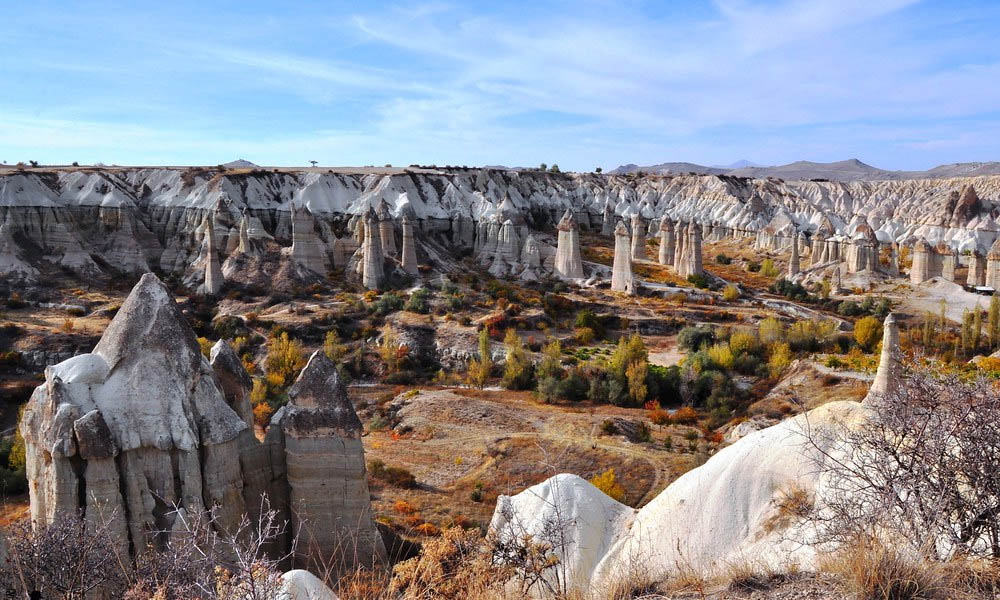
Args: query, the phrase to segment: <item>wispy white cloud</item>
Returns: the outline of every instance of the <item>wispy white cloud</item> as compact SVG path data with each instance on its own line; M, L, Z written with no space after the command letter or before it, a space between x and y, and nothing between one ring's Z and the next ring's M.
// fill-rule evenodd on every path
M859 156L894 167L975 151L996 156L1000 148L982 136L962 133L972 123L989 130L1000 104L1000 50L989 42L1000 23L1000 9L987 5L951 11L906 0L831 0L760 2L717 0L707 5L591 2L481 6L438 2L356 8L340 14L284 13L264 19L242 16L238 28L215 30L226 21L126 27L117 61L73 57L40 47L0 73L19 73L7 90L8 114L0 114L0 150L84 149L211 162L260 150L266 162L285 163L332 155L346 162L532 163L556 161L573 168L679 159L718 164L745 157L762 162ZM67 83L64 95L58 83L24 78L33 68ZM72 20L63 19L60 33L73 41ZM116 149L103 142L110 137L122 142Z

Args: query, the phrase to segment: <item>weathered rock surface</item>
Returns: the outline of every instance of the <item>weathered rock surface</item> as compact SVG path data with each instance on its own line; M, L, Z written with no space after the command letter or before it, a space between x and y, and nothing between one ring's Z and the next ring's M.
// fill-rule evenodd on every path
M401 268L407 273L415 276L418 272L418 268L415 242L412 224L407 216L404 216L402 220L402 245Z
M120 542L141 548L164 541L161 533L173 529L176 507L192 514L216 506L220 528L234 527L245 510L238 438L248 425L228 406L189 326L184 320L167 288L151 273L141 278L93 351L46 369L46 382L34 391L20 428L26 443L32 518L46 523L70 511L85 509L87 518L112 520Z
M316 220L313 235L321 248L297 249L293 256L312 264L331 251L346 261L360 242L361 215L376 206L397 217L407 213L421 232L451 248L484 247L491 262L501 227L508 218L514 222L518 251L528 235L528 224L546 234L568 208L585 230L597 226L610 235L617 214L652 221L668 215L675 221L697 222L709 227L708 235L754 236L768 226L786 222L811 235L812 265L838 260L839 246L849 244L856 218L867 219L878 242L911 244L919 236L934 245L944 242L957 253L974 248L989 249L998 235L1000 176L841 182L752 179L712 175L622 177L617 175L557 174L492 170L375 174L295 172L218 173L208 169L108 169L59 171L0 169L0 217L10 224L11 235L39 249L20 259L37 270L43 260L88 276L116 270L139 273L156 264L168 272L186 272L200 251L202 239L196 232L209 212L214 215L220 260L254 253L249 246L266 240L287 248L298 229L290 207L304 210ZM384 255L393 255L396 245L393 221L380 218L378 232ZM100 267L90 255L103 259Z
M575 218L571 210L567 209L557 226L558 236L555 264L555 271L560 276L568 278L578 279L584 276L580 247L579 228Z
M45 523L82 510L89 523L108 523L117 544L133 552L167 543L181 516L215 510L215 527L233 532L245 513L254 521L264 507L278 510L280 522L288 519L304 537L298 558L305 567L318 568L320 556L346 566L382 559L386 551L373 522L360 435L361 426L332 363L321 353L314 354L289 393L290 403L276 414L263 444L255 438L250 398L251 380L237 354L222 340L213 347L209 363L167 288L152 274L143 275L91 353L79 355L46 369L46 381L35 390L26 408L20 430L25 439L32 519ZM273 551L280 557L290 550L289 539L283 539Z
M888 396L895 392L898 388L902 372L902 367L899 343L899 332L894 313L890 313L885 319L883 325L883 338L879 365L873 382L865 400L878 396Z
M273 417L271 429L279 429L287 468L288 502L292 528L300 537L295 560L296 566L308 568L320 565L370 565L385 558L384 544L374 524L361 439L362 425L347 396L346 388L332 363L320 350L313 354L288 393L289 403Z
M801 489L820 508L828 494L836 493L815 466L827 456L847 459L839 436L824 434L833 428L849 427L870 417L862 403L843 401L828 404L768 428L752 432L715 454L703 465L684 474L639 511L612 500L585 481L573 475L558 475L512 497L500 496L490 528L502 536L530 534L537 539L561 541L555 550L570 590L604 596L616 583L640 575L652 581L667 579L681 565L696 572L712 574L751 558L758 569L816 569L815 531L807 521L782 517L781 506L787 496ZM803 433L811 430L818 447L812 447Z
M635 294L635 287L632 270L632 252L629 232L623 222L619 222L615 232L615 251L613 264L611 290L629 294Z

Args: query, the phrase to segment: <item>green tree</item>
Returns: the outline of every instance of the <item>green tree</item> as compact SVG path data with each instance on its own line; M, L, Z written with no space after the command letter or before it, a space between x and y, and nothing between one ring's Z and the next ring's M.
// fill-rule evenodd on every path
M331 329L327 333L324 340L324 352L329 359L335 363L340 361L346 353L346 349L340 342L338 334L335 329Z
M977 304L973 316L971 341L972 341L971 349L972 353L977 352L980 346L982 337L982 308Z
M280 377L281 385L288 385L297 377L299 372L305 365L305 354L301 342L289 338L287 332L281 332L270 337L267 344L268 351L265 363L265 369L268 376L276 380Z
M829 300L830 295L832 290L832 285L829 279L824 277L821 283L820 295L823 300Z
M878 319L872 316L867 316L858 320L855 326L855 339L859 346L867 352L873 351L882 336L882 324Z
M382 336L378 345L378 352L383 361L386 365L388 373L395 373L398 371L405 353L405 346L400 342L397 334L390 324L386 323L383 329Z
M784 335L783 331L783 327L780 321L773 317L768 317L761 321L758 328L758 336L761 342L768 345L782 339Z
M507 332L504 341L506 348L505 365L502 383L505 388L513 390L519 390L528 389L532 386L533 374L532 364L525 351L522 340L512 327Z
M1000 296L994 295L991 299L989 309L987 326L990 349L994 349L997 345L1000 332Z
M647 385L648 363L644 360L640 360L629 364L626 370L626 377L628 384L629 395L635 404L639 405L643 405L646 399L648 390Z
M542 358L537 369L537 375L539 379L548 377L559 378L562 376L562 368L561 364L562 352L560 341L556 339L545 346L542 351Z
M934 317L930 311L925 312L922 335L922 343L925 351L929 350L934 347L936 341L935 336L935 321Z
M960 349L963 354L967 356L972 351L972 334L973 314L965 308L962 315L960 341Z
M483 389L488 381L493 369L493 365L488 332L486 328L480 330L478 343L479 347L479 354L477 359L470 360L467 370L468 379L470 384L479 389Z

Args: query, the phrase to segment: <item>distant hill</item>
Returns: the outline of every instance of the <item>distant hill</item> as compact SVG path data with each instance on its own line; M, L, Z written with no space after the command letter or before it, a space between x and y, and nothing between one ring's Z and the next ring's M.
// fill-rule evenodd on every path
M669 162L650 166L640 167L634 164L623 165L611 171L610 174L625 174L641 171L645 173L666 175L671 174L684 174L693 173L701 175L711 174L713 175L726 174L727 168L709 167L686 162Z
M857 181L898 180L959 177L964 176L1000 175L1000 162L977 162L942 165L925 171L896 171L881 169L867 164L857 159L850 159L829 163L798 161L784 165L766 167L742 160L725 167L708 167L691 163L677 162L646 166L627 164L614 169L611 173L622 174L639 172L659 174L683 174L688 173L722 175L755 178L775 177L785 180L804 180L821 179L844 182Z
M726 165L712 165L716 168L729 169L738 169L752 167L761 167L765 166L750 161L745 159L742 159Z
M222 165L228 168L258 168L258 165L246 160L242 159L238 159L224 164Z

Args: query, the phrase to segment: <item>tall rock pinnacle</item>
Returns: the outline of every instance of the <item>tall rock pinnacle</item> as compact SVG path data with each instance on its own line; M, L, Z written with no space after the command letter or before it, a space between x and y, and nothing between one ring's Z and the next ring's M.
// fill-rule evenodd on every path
M630 237L628 229L623 222L619 222L615 230L615 251L613 264L611 290L633 295L635 291L632 269L632 257Z
M402 219L402 247L401 266L404 271L415 276L418 272L418 268L413 230L412 224L405 214Z
M578 279L584 276L581 256L579 236L579 229L572 211L568 208L557 226L558 234L555 267L556 274L562 277Z

